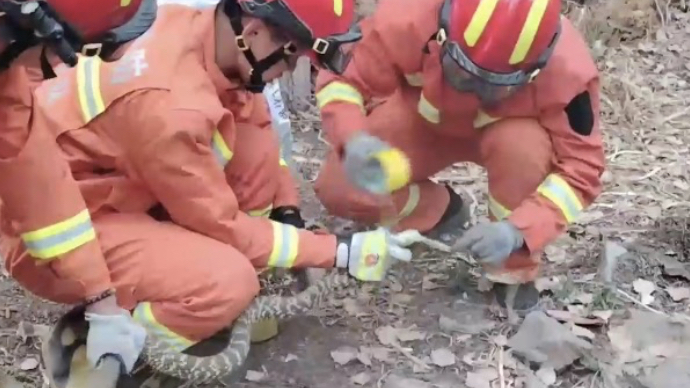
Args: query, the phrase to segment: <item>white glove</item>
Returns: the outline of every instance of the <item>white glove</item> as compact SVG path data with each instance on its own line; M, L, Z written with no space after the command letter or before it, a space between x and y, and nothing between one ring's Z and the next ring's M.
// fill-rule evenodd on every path
M89 329L87 337L87 358L93 367L97 367L103 356L110 355L117 357L123 364L127 373L131 372L144 346L146 335L146 330L134 321L128 311L122 309L122 314L107 315L86 312L85 317L89 324Z
M410 261L412 255L409 249L404 248L404 243L382 226L375 230L356 233L349 238L339 239L336 258L336 267L347 268L350 275L361 281L381 281L394 260Z

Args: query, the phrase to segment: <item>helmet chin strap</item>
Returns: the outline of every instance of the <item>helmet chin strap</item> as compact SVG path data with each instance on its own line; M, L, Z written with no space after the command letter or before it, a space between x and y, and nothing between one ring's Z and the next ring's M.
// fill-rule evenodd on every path
M245 57L251 67L249 83L245 85L245 88L252 93L261 93L267 83L263 80L263 73L282 60L286 60L294 51L294 47L291 42L278 49L274 50L270 55L258 61L251 49L247 44L243 35L244 29L241 18L241 10L239 6L236 2L231 0L224 3L224 11L229 18L231 26L235 34L235 40L238 47Z

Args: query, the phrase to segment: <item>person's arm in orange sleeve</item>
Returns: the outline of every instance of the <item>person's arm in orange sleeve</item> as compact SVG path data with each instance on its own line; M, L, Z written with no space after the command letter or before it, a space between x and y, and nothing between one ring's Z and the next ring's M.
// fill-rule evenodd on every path
M4 207L3 214L13 222L28 251L36 260L48 263L59 277L76 281L82 285L85 299L97 296L112 287L109 272L94 230L89 213L77 184L72 176L67 160L63 158L59 148L39 113L32 116L32 102L26 74L17 66L13 66L0 76L0 94L6 119L0 139L0 198Z
M315 95L320 111L325 138L338 153L342 152L344 144L353 134L365 129L365 107L373 97L381 98L392 94L401 84L404 79L403 68L413 68L421 62L422 49L428 37L421 37L413 24L392 18L379 9L375 14L361 22L362 39L350 46L352 58L344 73L340 76L327 70L321 70L316 78ZM406 47L419 47L415 50L402 49Z
M316 267L331 268L335 266L336 236L318 234L260 217L252 217L239 210L236 197L227 183L221 166L218 162L209 135L216 126L199 111L174 108L176 100L169 92L161 90L150 90L132 94L108 108L118 110L112 116L123 117L118 128L132 128L132 131L123 131L117 141L126 146L128 162L166 209L174 222L191 230L231 245L242 253L257 267ZM216 145L220 150L228 148Z
M599 122L599 80L595 79L566 106L554 107L544 111L540 119L541 124L549 131L553 143L554 159L552 172L539 187L536 192L515 209L508 218L523 234L527 247L532 251L538 251L561 234L576 217L596 199L602 190L601 176L605 168L605 154Z

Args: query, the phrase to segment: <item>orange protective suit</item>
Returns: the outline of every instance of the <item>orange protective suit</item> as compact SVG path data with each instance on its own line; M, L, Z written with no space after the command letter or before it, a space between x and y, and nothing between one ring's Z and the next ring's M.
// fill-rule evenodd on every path
M169 337L171 346L182 349L226 326L246 308L260 290L254 267L334 267L337 237L302 230L248 214L265 215L270 206L297 205L297 192L286 167L281 164L277 136L270 126L270 117L263 95L253 95L229 81L215 64L214 7L201 10L179 5L163 5L151 30L117 52L118 61L105 62L96 57L82 57L75 69L58 69L59 77L46 81L37 91L37 113L44 119L36 124L49 127L70 164L91 213L121 307L134 310L134 318L148 328ZM17 279L28 288L49 299L56 299L52 293L57 283L48 269L40 266L18 247L8 259L12 266L26 269ZM58 287L71 290L64 281Z
M36 122L41 120L32 115L33 96L32 91L41 81L38 58L39 50L31 49L15 60L10 68L0 74L0 170L0 215L2 230L2 253L6 260L5 265L12 276L25 277L27 267L39 267L53 278L69 280L82 298L97 295L111 287L110 276L94 231L89 213L78 187L71 174L68 163L45 125L29 128L32 120ZM12 248L19 246L29 251L34 259L21 265L14 265L9 259L12 255ZM36 284L50 289L50 293L60 300L66 291L45 282L46 278L37 275L32 281Z
M325 207L335 215L371 223L398 220L397 229L415 228L423 232L429 230L439 221L449 202L448 192L443 187L432 182L429 177L453 163L467 161L478 163L487 169L489 184L489 213L492 220L507 218L524 234L526 247L514 253L501 268L487 268L488 276L496 282L517 283L528 281L536 277L540 257L545 245L555 239L577 215L597 197L601 190L600 177L604 168L604 153L598 120L599 108L599 86L598 71L581 36L564 17L560 40L547 66L531 84L491 109L481 108L478 99L472 95L459 93L444 83L439 56L440 46L431 37L438 29L438 10L443 0L381 0L375 14L362 22L363 39L353 47L353 59L342 77L323 71L317 78L317 100L321 111L326 139L334 148L318 177L315 190ZM345 141L357 130L365 130L403 151L411 159L412 184L392 194L392 198L382 200L357 190L347 182L339 157ZM594 124L590 134L580 134L571 128L565 109L574 98L587 90L591 96ZM374 98L384 98L383 102L366 112Z

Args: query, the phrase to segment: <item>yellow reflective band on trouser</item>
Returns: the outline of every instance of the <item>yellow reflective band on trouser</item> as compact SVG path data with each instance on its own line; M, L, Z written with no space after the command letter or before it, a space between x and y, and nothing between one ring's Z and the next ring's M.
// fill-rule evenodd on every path
M131 0L120 0L120 6L122 7L126 7L130 5L131 4Z
M430 122L436 124L440 123L440 114L437 108L432 105L426 98L422 93L418 104L418 111L420 115Z
M396 224L401 220L409 216L415 210L419 203L420 199L420 187L416 184L410 184L408 187L408 197L406 203L395 218L384 220L381 222L381 226L391 227Z
M297 257L299 246L299 238L298 229L291 225L271 221L273 228L273 234L274 238L272 251L267 266L271 267L292 268Z
M509 64L513 65L522 62L532 46L540 24L544 16L550 0L534 0L532 3L525 22L518 37L518 40L509 59Z
M247 213L251 216L254 217L268 217L273 209L273 205L269 204L266 208L261 209L251 210Z
M469 47L473 47L479 39L487 25L498 3L498 0L484 0L479 2L478 6L473 15L464 32L464 37L465 41Z
M407 82L410 86L417 87L421 87L423 84L423 78L421 73L413 73L409 74L405 74L404 76Z
M387 250L386 237L385 233L369 233L364 236L359 254L361 258L355 270L356 276L359 279L380 279L384 276L385 268L385 263L388 254ZM366 261L369 259L366 256L377 255L378 259L375 265L367 265Z
M287 167L288 165L284 158L281 157L279 161L279 165L282 167Z
M547 198L557 206L561 211L568 223L572 222L578 217L582 210L583 206L574 190L571 187L565 180L556 174L550 174L540 185L537 190L542 195Z
M89 242L95 240L96 234L92 224L89 212L85 209L74 216L49 226L33 231L22 234L21 237L29 253L34 257L40 259L49 259L69 252Z
M100 88L100 73L101 59L97 56L90 57L80 56L78 61L76 73L77 81L78 96L83 118L85 123L89 122L105 110L105 106Z
M159 337L168 347L172 352L181 352L196 343L188 339L177 334L157 321L153 313L149 302L141 302L136 307L133 314L133 319L144 327L148 333L152 333L157 337Z
M227 164L233 157L233 152L229 148L223 138L219 131L217 129L213 131L212 144L212 149L215 157L219 164L224 168Z
M319 109L323 109L328 104L334 102L344 102L354 104L360 107L364 112L364 101L363 97L359 91L351 85L341 82L336 81L329 84L319 91L316 95L317 104Z
M508 209L497 201L493 196L489 195L488 212L497 220L501 220L507 218L511 214L511 210Z

